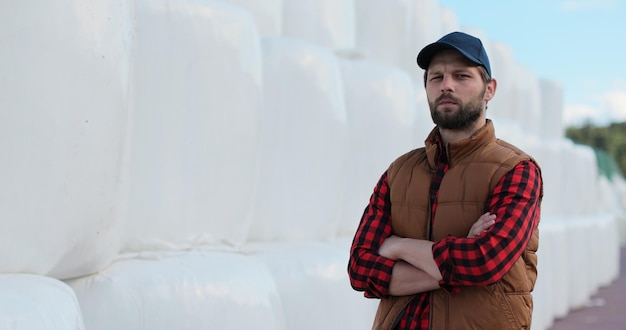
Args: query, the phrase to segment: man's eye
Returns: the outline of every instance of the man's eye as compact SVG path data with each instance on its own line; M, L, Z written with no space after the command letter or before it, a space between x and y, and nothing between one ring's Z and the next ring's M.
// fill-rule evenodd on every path
M442 76L432 76L430 80L432 81L436 80L440 80Z

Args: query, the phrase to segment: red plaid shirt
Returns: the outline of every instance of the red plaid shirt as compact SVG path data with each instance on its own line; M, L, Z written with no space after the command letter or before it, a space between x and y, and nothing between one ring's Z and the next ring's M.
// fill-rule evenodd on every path
M484 237L479 250L472 239L448 237L433 244L433 256L441 272L443 280L438 284L452 294L459 293L462 286L484 286L498 281L513 265L525 249L534 229L538 224L539 204L534 201L539 200L541 181L539 170L533 162L527 161L521 163L501 178L487 202L489 212L499 215L489 235ZM377 252L382 243L392 232L390 217L391 205L386 171L376 186L364 213L352 244L348 270L352 287L359 291L363 291L366 298L382 298L387 296L391 276L395 261L380 256ZM429 303L430 293L426 292L417 295L408 305L396 329L428 329L430 308ZM448 169L448 160L443 157L438 160L437 168L431 183L431 191L437 195L441 180ZM432 206L432 213L436 212L436 199Z

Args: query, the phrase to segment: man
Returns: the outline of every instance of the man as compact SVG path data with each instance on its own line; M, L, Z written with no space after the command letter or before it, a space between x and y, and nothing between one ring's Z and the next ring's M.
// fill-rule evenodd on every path
M422 49L417 58L418 66L425 70L424 81L432 118L436 126L427 137L424 147L411 151L395 160L381 177L365 210L352 244L348 268L351 284L355 290L363 291L366 297L381 299L372 329L530 329L532 313L532 291L536 277L536 251L538 247L538 227L543 189L540 169L532 157L510 144L496 138L493 124L486 116L487 103L495 95L497 84L492 77L488 58L480 39L454 31Z

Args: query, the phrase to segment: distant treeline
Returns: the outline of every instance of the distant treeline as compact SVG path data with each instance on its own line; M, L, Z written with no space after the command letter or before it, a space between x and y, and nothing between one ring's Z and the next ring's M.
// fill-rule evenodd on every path
M620 123L613 123L607 126L595 126L590 123L585 124L581 127L571 127L566 129L566 136L576 143L588 145L599 151L600 156L604 152L614 160L617 167L623 176L626 172L626 122ZM599 165L605 167L609 164L602 164L602 161L599 161ZM606 171L607 168L601 169L601 171Z

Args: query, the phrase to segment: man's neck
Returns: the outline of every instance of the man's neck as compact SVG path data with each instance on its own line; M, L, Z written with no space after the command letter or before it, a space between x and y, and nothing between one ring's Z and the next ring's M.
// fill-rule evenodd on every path
M480 118L466 129L460 130L447 129L439 128L439 132L441 136L444 147L451 143L457 142L470 137L478 130L483 127L486 123L486 118L481 116Z

